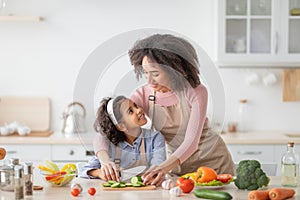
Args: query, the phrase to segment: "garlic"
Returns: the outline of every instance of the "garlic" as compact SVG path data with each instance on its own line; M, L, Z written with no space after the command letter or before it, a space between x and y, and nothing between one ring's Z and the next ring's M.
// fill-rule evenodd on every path
M163 180L162 187L163 189L168 190L169 190L174 187L174 183L173 180L169 179L168 179L164 181Z
M178 187L174 187L170 189L170 195L173 196L177 197L181 195L182 193L182 189Z

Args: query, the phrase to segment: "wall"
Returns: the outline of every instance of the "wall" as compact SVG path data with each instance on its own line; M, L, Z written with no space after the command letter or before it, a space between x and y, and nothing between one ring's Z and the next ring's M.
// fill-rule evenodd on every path
M54 0L50 1L42 0L29 0L25 2L20 0L9 0L5 9L0 12L8 14L13 13L17 15L36 15L44 17L44 21L38 23L32 22L0 22L0 95L22 95L49 96L51 100L52 112L51 128L58 131L61 127L61 115L67 104L73 101L73 91L78 73L88 57L97 47L114 36L129 31L142 28L153 28L166 29L177 32L190 38L203 48L211 57L215 58L216 36L214 1L196 0L185 1L175 0L168 0L164 1L156 0L143 2L136 0L123 1L83 0ZM223 81L226 97L226 121L232 120L236 111L236 105L239 98L247 98L249 102L251 120L249 122L249 127L254 130L285 130L298 131L300 127L297 122L300 114L300 103L282 103L280 82L273 87L265 87L261 84L249 87L244 83L244 76L248 74L248 70L219 69ZM88 110L88 122L90 129L94 118L93 110ZM129 67L128 59L121 63ZM280 71L275 71L280 80ZM265 71L257 71L262 75Z

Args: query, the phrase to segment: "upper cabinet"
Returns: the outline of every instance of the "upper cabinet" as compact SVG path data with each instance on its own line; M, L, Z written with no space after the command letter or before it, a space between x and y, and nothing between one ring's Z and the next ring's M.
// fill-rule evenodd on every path
M300 0L219 0L218 3L218 61L219 67L300 67Z

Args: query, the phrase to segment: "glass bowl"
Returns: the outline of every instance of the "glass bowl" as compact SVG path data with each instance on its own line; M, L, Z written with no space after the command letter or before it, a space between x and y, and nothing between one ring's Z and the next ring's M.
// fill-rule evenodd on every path
M44 181L48 183L48 184L52 186L59 187L64 186L68 184L73 180L76 175L76 173L69 174L67 173L58 172L53 174L47 174L42 172L40 173Z

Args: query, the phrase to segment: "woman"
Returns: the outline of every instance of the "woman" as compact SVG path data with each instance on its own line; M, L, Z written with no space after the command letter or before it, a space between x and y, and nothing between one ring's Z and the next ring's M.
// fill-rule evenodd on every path
M168 34L161 35L156 34L136 42L132 49L129 52L130 61L134 67L138 80L144 73L149 83L140 88L132 95L131 99L144 109L152 120L153 127L164 135L167 145L168 159L161 164L151 168L143 175L144 183L151 184L160 185L169 171L177 175L181 175L185 173L196 171L199 166L207 166L213 168L219 173L226 173L235 174L235 168L230 154L225 144L220 136L207 128L207 121L206 114L208 97L207 90L203 84L201 84L199 76L198 60L196 52L192 45L184 39ZM94 145L95 152L106 151L107 146L100 135L100 145ZM115 179L117 175L116 167L106 162L110 172L110 178ZM97 157L101 160L105 161L105 157Z

